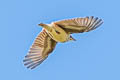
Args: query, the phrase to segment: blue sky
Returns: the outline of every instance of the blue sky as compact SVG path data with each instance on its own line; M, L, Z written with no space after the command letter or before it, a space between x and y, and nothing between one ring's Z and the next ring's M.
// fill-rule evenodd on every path
M120 32L120 5L120 1L118 0L1 0L0 3L0 37L1 35L0 43L0 47L1 51L0 56L0 64L1 62L0 71L0 80L120 80L120 36L119 38ZM61 43L58 44L53 52L40 66L33 70L30 70L25 67L24 66L22 61L27 52L28 52L29 48L32 44L35 38L41 30L42 28L37 26L37 24L41 22L48 23L57 20L76 17L83 17L85 16L96 16L103 19L104 20L104 24L100 27L95 30L88 33L78 34L74 34L73 36L78 40L75 42L68 42L63 44Z

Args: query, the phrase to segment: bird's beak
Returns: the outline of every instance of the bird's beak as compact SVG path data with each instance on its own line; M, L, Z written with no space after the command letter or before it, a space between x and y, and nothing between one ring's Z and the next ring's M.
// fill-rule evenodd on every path
M75 41L77 40L75 39L71 36L70 35L70 40Z
M51 26L50 28L47 24L41 23L37 25L40 26L44 28L49 31L51 30Z

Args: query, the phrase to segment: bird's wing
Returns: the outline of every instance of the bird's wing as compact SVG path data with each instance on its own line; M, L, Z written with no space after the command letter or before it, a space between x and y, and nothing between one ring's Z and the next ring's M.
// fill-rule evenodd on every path
M40 33L35 40L31 48L30 49L29 53L26 55L24 60L23 60L25 67L26 65L28 69L29 68L33 69L34 68L43 62L53 50L55 47L57 42L50 38L46 31L43 29L42 33L41 31Z
M88 32L95 29L100 26L103 22L102 19L98 19L98 17L95 18L92 16L88 17L80 18L76 18L64 20L53 22L53 24L55 24L59 26L65 30L66 32L73 33L77 33Z

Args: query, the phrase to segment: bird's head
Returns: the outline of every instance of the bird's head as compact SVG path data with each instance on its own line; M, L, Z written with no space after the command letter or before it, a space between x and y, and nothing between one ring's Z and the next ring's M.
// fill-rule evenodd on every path
M76 41L76 39L74 39L70 34L69 41Z

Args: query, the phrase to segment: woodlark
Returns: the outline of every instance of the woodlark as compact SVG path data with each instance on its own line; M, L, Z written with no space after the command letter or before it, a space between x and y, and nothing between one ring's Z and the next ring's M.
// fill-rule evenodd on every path
M41 64L48 56L54 49L57 43L58 42L59 42L63 43L71 40L76 40L70 35L74 33L79 33L88 32L95 29L100 26L103 22L102 20L97 17L96 18L92 16L89 17L80 18L76 18L64 20L53 22L50 24L46 24L40 23L39 26L43 27L42 31L40 33L36 38L33 44L30 49L30 50L23 61L25 66L28 66L26 67L32 69L34 68Z

